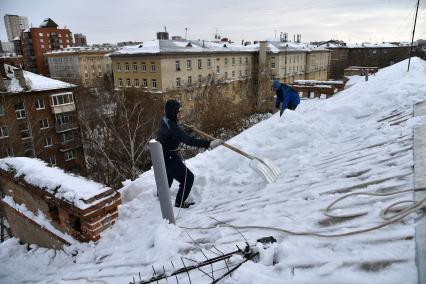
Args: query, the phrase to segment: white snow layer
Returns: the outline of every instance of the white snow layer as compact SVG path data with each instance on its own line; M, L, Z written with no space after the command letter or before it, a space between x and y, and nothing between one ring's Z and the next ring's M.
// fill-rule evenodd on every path
M0 168L7 171L14 170L16 171L15 176L18 177L24 175L24 180L30 184L45 190L59 199L63 199L73 204L81 209L85 209L94 204L92 203L87 204L82 200L87 200L110 189L104 185L85 178L68 173L65 173L62 169L55 167L50 167L44 162L38 159L23 157L0 158Z
M40 75L27 71L23 70L23 74L29 91L39 91L60 89L76 87L76 85L57 80L53 79ZM17 68L13 66L5 64L4 66L7 76L11 79L5 81L7 92L11 92L13 93L20 92L24 91L24 90L19 83L18 79L15 77L14 73L9 73L8 71L9 67L12 71Z
M250 153L271 159L282 171L282 177L274 184L267 184L250 169L248 160L223 147L203 153L185 162L196 176L191 196L197 203L192 209L182 209L177 220L178 226L197 227L214 226L218 223L212 218L236 225L253 225L272 226L295 231L321 232L327 234L340 233L372 227L383 222L378 214L382 208L394 202L413 198L412 192L383 198L359 196L346 200L337 206L342 213L369 210L369 214L356 218L341 220L326 218L323 213L325 207L334 200L350 192L388 192L413 188L412 134L415 126L426 122L425 117L412 118L413 104L426 99L426 62L413 57L410 72L406 72L407 61L382 69L367 82L360 82L327 100L315 99L303 101L295 112L286 110L282 117L276 114L235 137L228 142ZM133 182L127 182L123 190L123 203L119 209L119 220L112 228L104 232L98 242L71 246L64 252L35 248L29 251L14 238L0 245L0 283L127 283L140 273L144 280L153 275L152 264L158 272L164 264L166 271L171 271L170 259L177 266L182 267L179 256L202 260L201 247L208 257L215 257L213 245L225 253L235 250L235 245L244 246L244 238L232 228L225 228L185 230L162 220L156 190L153 172L149 171ZM222 283L417 283L417 270L415 262L414 217L410 215L401 222L367 233L345 237L326 238L291 235L274 231L239 229L252 244L258 238L272 235L279 241L267 251L261 251L260 261L245 263ZM198 271L191 274L192 283L210 283L211 279ZM187 276L182 274L179 283L189 283ZM172 185L172 196L176 194L177 182ZM78 250L78 256L72 257L70 251ZM234 257L232 261L240 261L239 257Z

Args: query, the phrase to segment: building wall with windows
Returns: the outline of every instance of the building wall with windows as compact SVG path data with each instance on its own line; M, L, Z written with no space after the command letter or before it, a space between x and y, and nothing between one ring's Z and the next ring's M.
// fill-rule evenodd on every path
M162 80L161 57L157 56L153 56L135 57L128 57L112 58L111 65L113 69L114 83L116 88L139 88L146 91L154 93L163 91L162 86Z
M84 154L80 137L77 115L73 94L74 85L69 84L61 88L49 87L36 90L26 86L27 90L19 90L15 87L8 85L16 79L8 77L12 81L8 82L2 78L5 89L0 90L0 157L17 156L37 157L51 164L73 172L84 174L85 170Z
M111 59L106 55L114 49L108 48L104 49L87 47L71 47L63 50L46 53L51 78L73 83L81 84L84 86L89 87L96 86L99 80L103 80L104 76L112 76L111 63Z

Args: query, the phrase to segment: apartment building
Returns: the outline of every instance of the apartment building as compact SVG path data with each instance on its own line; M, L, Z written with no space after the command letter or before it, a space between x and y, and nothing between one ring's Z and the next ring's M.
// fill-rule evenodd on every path
M344 76L344 69L345 69L351 66L359 66L383 68L404 60L408 58L410 53L410 44L392 43L373 43L351 44L347 44L341 41L337 41L331 40L332 41L320 42L315 42L319 46L323 46L331 51L330 78L335 79L342 79ZM419 56L420 54L418 49L414 47L412 56Z
M80 47L78 46L83 47L87 46L87 40L85 35L80 33L75 33L74 36L74 42L75 40L74 46L78 47Z
M324 48L312 46L307 44L283 42L279 41L273 42L264 41L257 44L245 46L221 42L194 41L184 40L154 40L135 46L126 47L111 53L115 88L137 88L150 93L166 93L176 90L184 90L187 95L183 98L184 104L191 106L191 91L201 86L214 83L235 85L235 82L252 78L257 81L259 72L270 74L269 79L278 79L290 83L295 80L304 79L328 80L329 57L330 51ZM236 101L241 100L241 95L236 95L234 87L228 94Z
M38 28L30 28L22 32L21 37L21 49L24 60L26 70L35 73L48 76L49 74L49 69L47 61L44 54L51 51L73 46L73 39L70 30L66 29L59 29L57 24L51 19L47 18Z
M8 39L11 43L16 37L20 37L22 31L29 28L28 18L24 16L22 16L6 14L4 17L4 21Z
M0 82L0 157L17 156L37 157L51 164L72 172L84 174L85 170L84 158L77 120L76 108L74 101L73 90L76 86L71 84L51 79L8 65L3 65L0 70L2 74Z
M106 76L112 77L111 62L111 58L107 55L117 49L115 48L76 47L63 48L64 49L47 53L45 55L47 59L51 78L82 85L88 87L94 87Z

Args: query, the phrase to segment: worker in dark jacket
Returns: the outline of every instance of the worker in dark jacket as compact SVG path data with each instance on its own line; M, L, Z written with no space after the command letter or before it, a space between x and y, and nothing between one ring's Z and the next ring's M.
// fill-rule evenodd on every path
M223 143L223 140L217 139L211 141L202 139L197 139L189 135L178 123L178 122L182 115L180 103L174 100L168 100L165 105L165 115L162 119L157 134L157 139L162 145L166 168L169 187L171 186L174 179L176 179L179 183L179 190L176 197L175 203L175 207L187 208L195 203L191 202L185 202L190 193L194 180L194 175L185 165L182 160L179 151L179 145L182 143L191 146L204 148L215 147Z
M285 109L295 110L300 102L300 98L298 92L296 91L291 87L289 85L280 83L278 80L274 80L272 86L273 88L276 92L276 108L280 109L280 115L281 117Z

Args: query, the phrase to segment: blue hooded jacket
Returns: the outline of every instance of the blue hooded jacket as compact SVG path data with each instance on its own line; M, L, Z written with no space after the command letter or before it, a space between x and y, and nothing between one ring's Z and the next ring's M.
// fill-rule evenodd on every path
M276 80L274 80L272 86L276 92L276 107L281 109L282 113L285 109L289 108L287 109L295 110L296 108L300 102L300 98L298 92L296 91L288 85L287 84L283 84ZM283 104L281 108L281 103Z

